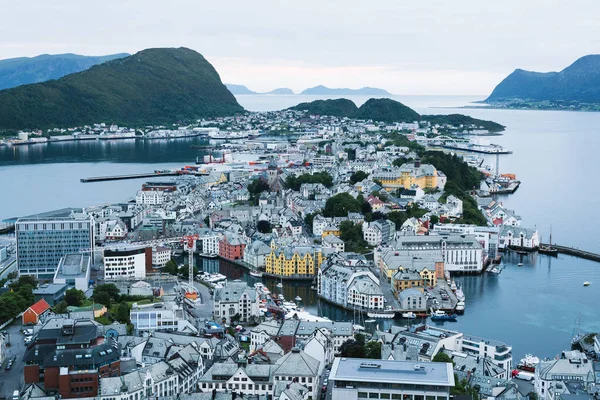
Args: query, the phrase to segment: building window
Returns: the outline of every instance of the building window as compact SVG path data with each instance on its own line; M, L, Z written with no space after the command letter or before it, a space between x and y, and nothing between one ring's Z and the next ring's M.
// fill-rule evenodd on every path
M379 394L377 393L369 393L369 399L377 399L379 398Z
M358 398L366 398L364 399L368 398L368 394L365 392L358 392Z

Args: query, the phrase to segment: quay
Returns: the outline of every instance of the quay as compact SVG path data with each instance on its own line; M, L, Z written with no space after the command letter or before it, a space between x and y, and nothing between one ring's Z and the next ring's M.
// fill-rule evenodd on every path
M471 145L449 144L447 143L440 146L447 149L459 150L469 152L488 154L512 154L512 151L499 146L492 145L488 146L482 146L475 145L469 144Z
M90 177L86 178L82 178L79 180L83 183L100 182L105 181L122 180L153 177L176 176L180 173L171 172L167 172L161 173L151 172L153 173L132 174L124 175L108 176Z
M554 244L547 244L541 243L539 245L552 247L556 249L559 253L574 256L580 258L586 259L597 262L600 262L600 254L578 249L572 247L562 246Z
M511 194L515 192L519 187L521 182L519 181L512 181L506 186L500 186L496 188L491 188L489 191L490 195L505 194Z

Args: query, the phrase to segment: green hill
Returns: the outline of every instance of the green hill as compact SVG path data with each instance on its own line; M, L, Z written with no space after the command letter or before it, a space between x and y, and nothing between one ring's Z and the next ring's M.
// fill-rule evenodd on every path
M359 109L354 102L347 99L341 98L339 99L317 100L310 102L301 103L296 106L289 108L291 109L301 111L305 111L309 114L314 115L324 115L340 117L354 117Z
M222 83L218 74L211 64L200 54L187 48L157 48L144 50L128 57L114 60L92 67L88 70L68 75L56 80L17 87L0 91L0 128L5 130L79 126L99 122L109 122L131 126L192 120L197 118L233 115L245 111Z
M517 69L498 84L491 94L484 102L495 103L515 101L573 101L587 103L600 103L600 55L588 55L578 59L572 64L561 71L544 73L528 71Z
M451 114L447 115L421 115L421 121L428 121L432 124L449 124L457 127L461 125L467 125L465 126L474 125L479 126L491 132L499 132L504 130L505 126L495 122L486 120L482 120L461 114Z
M54 79L58 79L66 75L88 69L92 66L99 64L115 59L129 56L129 54L123 53L103 56L85 56L74 54L63 54L53 55L45 54L34 57L23 57L0 60L0 90L27 84L42 82Z
M372 98L363 104L358 110L356 118L361 119L370 119L375 121L388 122L411 122L420 120L420 116L417 112L397 101L385 98L376 99Z

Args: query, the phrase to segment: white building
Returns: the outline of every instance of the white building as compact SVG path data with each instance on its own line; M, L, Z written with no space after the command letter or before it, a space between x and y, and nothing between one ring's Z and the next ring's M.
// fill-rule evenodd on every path
M215 291L214 300L214 314L215 320L219 320L224 319L229 322L233 316L239 315L239 322L248 322L259 317L259 295L256 289L248 286L247 282L237 281L226 281L226 286Z
M136 195L136 204L151 205L162 205L165 201L166 197L166 193L162 191L149 191L139 190Z
M451 195L447 197L446 204L447 210L448 208L447 216L451 218L459 218L462 216L463 210L463 201L453 195Z
M474 235L457 235L439 236L427 235L425 236L398 236L395 245L391 247L395 250L404 250L408 251L415 257L423 258L441 255L444 262L444 270L451 272L473 272L477 273L482 271L484 259L483 247Z
M499 236L499 249L505 249L510 247L514 247L526 249L538 249L540 242L537 230L529 229L516 226L504 225L501 230Z
M155 268L158 267L163 267L171 258L171 251L168 247L157 246L152 249L152 264Z
M165 302L163 303L157 303L141 305L133 304L130 314L130 320L134 327L136 334L140 334L144 332L151 332L155 330L160 330L177 331L191 333L196 333L199 331L185 317L185 312L183 307L173 302Z
M221 239L221 234L208 230L199 235L199 237L197 240L197 245L200 249L200 253L211 254L219 254L219 243Z
M329 380L333 382L332 400L347 400L370 399L374 398L395 400L408 399L420 400L427 399L446 400L450 399L450 389L455 385L452 364L448 363L422 363L415 361L399 361L377 360L346 358L335 358L330 375Z
M369 245L374 246L385 245L389 243L394 240L396 233L396 228L395 223L389 220L377 220L372 222L363 224L363 238Z
M558 400L562 391L564 391L564 382L567 381L580 383L585 387L595 384L595 375L592 362L587 359L586 355L578 351L566 351L562 353L562 358L549 361L541 361L535 368L535 379L534 384L537 395L540 400Z
M58 284L66 284L70 287L85 292L87 291L90 278L91 266L91 260L90 256L81 254L68 254L60 260L59 264L53 279L53 283Z
M245 262L251 265L255 268L259 269L263 269L266 264L266 256L270 254L272 250L269 246L260 240L256 240L249 246L244 249L244 254L243 258Z
M108 249L104 251L104 280L121 279L144 279L146 276L146 248L133 248L131 249L120 249L110 250Z
M335 249L336 252L344 252L345 250L345 244L343 240L342 240L338 237L332 234L326 236L322 239L322 243L324 248L331 248Z

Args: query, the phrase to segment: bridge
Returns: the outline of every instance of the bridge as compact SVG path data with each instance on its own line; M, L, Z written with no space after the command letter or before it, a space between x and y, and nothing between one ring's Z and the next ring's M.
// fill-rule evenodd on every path
M554 244L551 245L549 244L540 243L541 246L547 246L555 248L559 253L573 256L597 262L600 262L600 254L587 251L576 248L566 246L562 246Z

